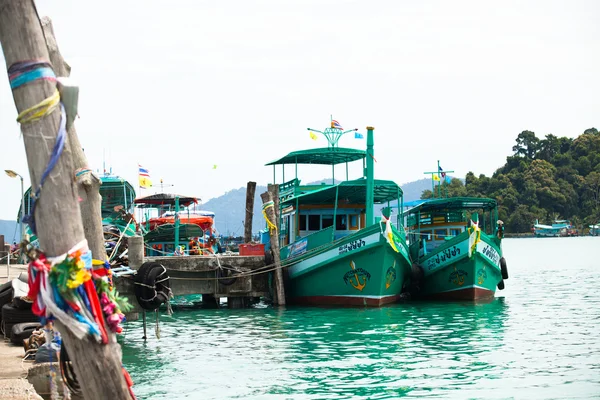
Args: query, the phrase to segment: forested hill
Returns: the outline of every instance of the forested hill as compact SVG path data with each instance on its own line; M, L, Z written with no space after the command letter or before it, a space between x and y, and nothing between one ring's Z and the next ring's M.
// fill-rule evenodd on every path
M495 198L499 204L499 218L504 221L508 232L529 232L536 218L542 223L550 223L556 219L569 219L576 227L585 229L588 225L600 222L600 134L596 128L589 128L575 139L548 134L543 138L538 138L534 132L524 131L517 136L512 155L508 156L505 166L500 167L490 178L484 175L476 176L470 171L466 176L464 185L459 179L453 179L447 186L449 196L470 196ZM421 198L431 197L431 191L426 189Z

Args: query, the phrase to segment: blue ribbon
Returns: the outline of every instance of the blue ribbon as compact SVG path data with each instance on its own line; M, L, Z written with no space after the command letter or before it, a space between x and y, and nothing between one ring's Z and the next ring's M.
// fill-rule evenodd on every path
M63 103L60 104L61 112L61 118L58 132L55 144L47 167L43 174L39 185L37 188L33 197L29 215L24 216L23 221L29 225L33 233L37 234L35 219L35 209L38 198L39 199L43 185L48 176L57 163L62 152L63 151L66 138L66 113Z
M53 70L48 67L41 67L43 68L38 68L25 72L10 81L11 89L14 89L38 79L54 78L55 80L56 77Z

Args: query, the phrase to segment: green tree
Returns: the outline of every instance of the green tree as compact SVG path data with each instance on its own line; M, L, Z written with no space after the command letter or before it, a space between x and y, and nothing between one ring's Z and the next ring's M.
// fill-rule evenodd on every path
M531 160L534 158L539 149L539 140L536 136L534 132L526 130L521 132L517 137L516 141L517 145L513 146L513 151L518 155L523 156Z

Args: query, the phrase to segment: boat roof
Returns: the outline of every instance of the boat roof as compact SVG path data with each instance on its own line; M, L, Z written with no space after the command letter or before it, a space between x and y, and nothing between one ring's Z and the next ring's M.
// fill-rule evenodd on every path
M277 160L264 164L267 166L272 165L295 164L310 164L333 165L364 159L366 156L366 151L357 149L334 147L329 147L325 148L317 148L292 152L285 156Z
M482 209L486 210L495 208L497 204L496 200L487 198L461 197L455 197L451 198L446 198L428 199L420 203L413 206L413 207L406 211L406 213L411 213L433 211L447 211L454 210L477 209ZM409 203L405 204L410 207Z
M200 199L195 197L185 196L178 195L169 193L161 193L134 199L134 203L136 204L141 208L150 208L155 207L161 205L175 205L175 198L179 196L179 203L181 207L186 207L192 204L198 204Z
M289 198L282 202L282 204L291 205L296 204L296 198L300 202L306 204L334 204L336 196L336 187L338 191L338 202L343 201L352 204L363 204L366 200L366 187L367 181L364 177L356 180L345 181L318 189ZM379 204L394 200L403 194L402 189L393 181L376 179L374 182L374 203Z

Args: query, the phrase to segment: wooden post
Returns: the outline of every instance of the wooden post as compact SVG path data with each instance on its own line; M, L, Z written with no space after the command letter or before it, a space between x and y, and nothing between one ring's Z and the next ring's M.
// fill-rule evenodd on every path
M138 270L144 262L144 246L143 237L138 235L127 238L129 267L134 270Z
M281 263L279 247L278 233L278 229L270 230L270 240L271 250L273 254L273 258L276 269L275 271L276 293L277 305L285 305L285 294L283 282L283 277L281 267ZM277 221L275 207L269 207L265 210L268 219L277 226ZM266 192L260 195L263 203L264 204L274 200L271 192Z
M88 242L88 246L92 252L93 258L99 260L106 260L106 255L102 225L101 210L101 197L99 193L99 189L101 182L99 178L94 174L90 172L82 175L76 182L77 192L81 199L80 204L80 213L83 224L84 234ZM69 77L71 68L65 61L60 53L53 29L52 20L48 17L43 17L41 22L46 44L49 54L51 64L57 77ZM88 168L87 160L81 145L74 125L67 126L68 143L73 159L73 166L74 170Z
M48 257L55 257L66 253L85 238L81 220L77 189L73 184L74 167L72 154L67 137L67 144L45 183L37 204L35 215L40 246ZM101 345L87 337L80 341L62 324L56 323L70 356L81 387L84 398L131 399L122 371L120 348L113 334L109 335L109 345ZM50 60L41 25L33 1L0 0L0 43L2 47L7 67L16 62L35 59ZM41 176L49 162L50 152L56 141L61 115L56 111L36 122L22 124L21 129L26 151L31 182L34 191L40 183ZM17 111L21 112L49 97L55 92L56 83L46 80L41 80L28 85L21 86L12 91Z
M246 210L244 228L244 243L250 243L252 240L252 228L253 220L254 200L255 196L256 182L249 181L247 184L246 201Z

